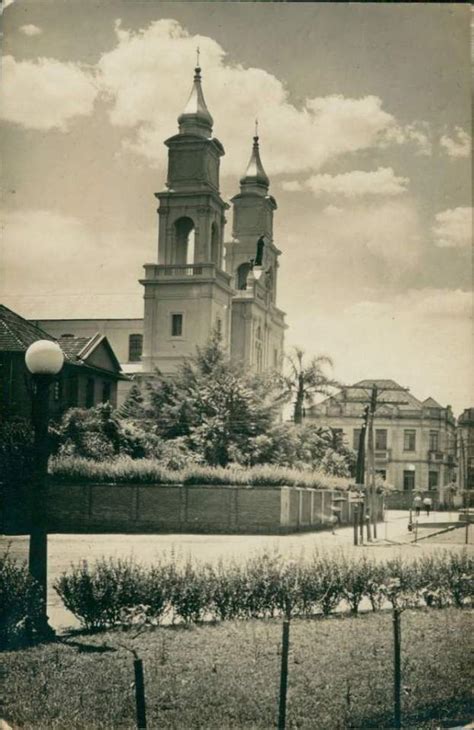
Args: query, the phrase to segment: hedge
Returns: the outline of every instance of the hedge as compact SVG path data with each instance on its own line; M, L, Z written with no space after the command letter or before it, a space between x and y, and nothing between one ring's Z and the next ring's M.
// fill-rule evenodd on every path
M179 470L164 469L158 460L150 459L135 460L123 456L108 461L94 461L79 457L59 457L51 460L49 468L50 474L54 481L71 483L84 482L177 484L194 485L237 485L257 487L280 486L296 486L309 488L347 490L349 479L330 476L316 471L305 471L268 465L251 467L252 468L195 466Z
M295 616L329 615L336 610L349 610L356 615L363 599L369 599L373 612L389 604L403 608L416 606L437 607L452 605L460 608L472 603L474 592L474 558L465 551L459 554L445 552L408 562L398 558L380 563L366 557L358 560L315 552L307 562L285 562L276 554L266 553L250 559L244 565L220 563L216 566L187 563L181 565L173 561L159 562L148 569L131 560L103 559L91 566L85 560L59 578L53 586L68 609L89 629L102 629L116 625L148 624L157 625L165 620L171 622L197 623L203 620L247 619L277 616L288 610Z

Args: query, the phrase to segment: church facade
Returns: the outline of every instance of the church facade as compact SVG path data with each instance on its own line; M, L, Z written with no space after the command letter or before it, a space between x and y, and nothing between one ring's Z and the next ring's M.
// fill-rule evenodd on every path
M280 251L273 241L273 215L278 205L269 192L270 181L261 163L258 134L254 136L249 163L240 182L240 189L228 204L222 198L219 190L220 164L225 152L222 143L213 136L213 119L205 103L201 82L201 69L196 67L190 97L183 112L178 118L178 132L165 141L168 152L168 169L165 189L155 195L158 200L158 254L156 263L145 264L143 277L140 281L144 289L144 320L41 320L40 325L54 336L95 334L103 326L125 372L137 376L150 376L157 368L164 374L172 374L183 360L195 354L197 346L203 346L215 330L219 331L224 347L233 361L256 372L281 368L284 348L285 315L277 306L277 283ZM231 239L226 241L225 232L226 217L231 207L233 222Z
M232 359L256 371L279 367L283 353L285 324L283 312L276 307L276 292L279 251L273 242L273 213L277 206L269 191L269 181L260 159L258 136L254 137L250 161L240 183L240 191L231 200L233 216L232 240L226 242L224 234L228 204L220 197L219 186L220 161L225 153L222 143L212 135L213 120L204 100L200 68L196 67L191 94L184 111L178 118L179 132L165 141L168 151L168 172L165 191L155 194L159 202L158 264L145 264L145 276L141 281L144 288L144 335L142 365L144 374L158 368L164 373L172 373L183 358L193 355L197 346L203 346L214 329L218 330Z

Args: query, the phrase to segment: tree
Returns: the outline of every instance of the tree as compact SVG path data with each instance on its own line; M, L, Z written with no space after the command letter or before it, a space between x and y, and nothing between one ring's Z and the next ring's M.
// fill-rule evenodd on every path
M120 418L131 419L137 418L140 419L145 417L145 401L140 387L137 383L133 383L124 401L117 411Z
M195 452L202 454L209 464L225 466L233 457L234 453L245 453L251 447L250 440L269 429L274 419L277 393L267 385L266 380L241 371L229 361L222 347L220 335L215 331L206 346L198 349L196 355L183 363L172 380L159 375L148 385L150 407L160 435L167 440L185 436L186 441Z
M304 351L296 346L293 353L286 358L289 364L289 374L283 377L283 385L288 398L295 397L293 419L295 424L302 424L305 405L312 405L315 394L331 395L334 388L340 387L339 383L325 374L323 366L332 366L332 360L326 356L313 357L307 365L304 361Z

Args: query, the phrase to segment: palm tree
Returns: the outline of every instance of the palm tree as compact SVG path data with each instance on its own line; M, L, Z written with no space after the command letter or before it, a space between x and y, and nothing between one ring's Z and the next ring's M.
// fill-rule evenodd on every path
M283 377L285 388L287 392L287 397L295 397L293 419L295 424L301 424L304 416L304 406L313 404L315 394L331 395L334 388L340 387L339 383L326 375L323 368L326 366L333 367L332 360L326 356L313 357L308 364L304 363L304 352L301 348L295 347L292 353L286 358L290 366L290 373Z

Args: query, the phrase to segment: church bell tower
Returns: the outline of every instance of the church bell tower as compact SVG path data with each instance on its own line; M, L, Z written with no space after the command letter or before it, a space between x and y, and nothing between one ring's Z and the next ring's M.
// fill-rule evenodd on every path
M281 252L275 245L273 239L273 216L277 206L275 199L269 192L270 181L264 169L260 156L257 123L249 162L240 183L240 192L232 198L233 210L232 241L226 244L226 267L233 285L231 354L232 358L257 371L281 368L283 354L285 325L283 312L276 307L278 262Z
M158 264L145 264L145 277L140 281L144 287L145 310L144 323L143 372L151 374L157 367L164 373L172 373L183 359L195 354L196 347L205 344L214 328L220 329L224 346L229 346L232 290L230 286L231 276L223 271L223 235L227 205L219 194L219 175L220 159L225 153L221 142L212 136L213 119L205 103L201 82L201 70L198 63L195 69L192 89L184 111L178 118L179 132L165 141L168 151L168 167L166 190L155 194L159 201Z

